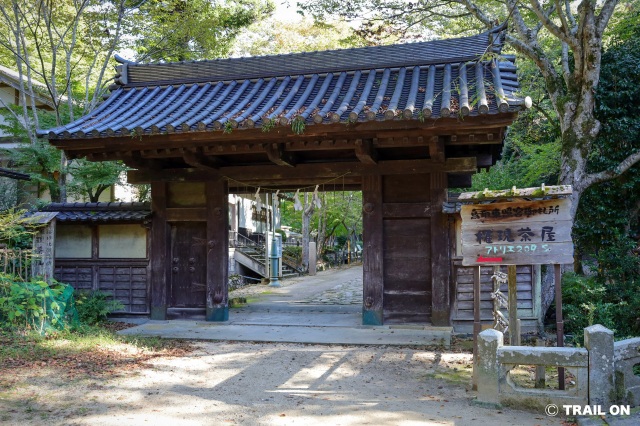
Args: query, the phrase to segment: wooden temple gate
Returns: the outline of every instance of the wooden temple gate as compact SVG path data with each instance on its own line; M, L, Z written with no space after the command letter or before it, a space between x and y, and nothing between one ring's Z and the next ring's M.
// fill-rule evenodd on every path
M471 174L494 163L500 153L505 127L512 122L525 101L514 96L518 86L513 58L484 59L485 52L500 52L502 37L499 29L466 38L400 45L263 57L166 64L121 64L112 95L93 113L66 126L40 133L72 158L83 157L96 161L119 159L135 169L128 174L129 183L151 183L152 198L151 265L151 318L165 319L169 308L206 308L207 321L228 320L228 193L245 193L254 188L293 190L339 178L343 188L363 190L364 258L363 324L424 323L449 326L451 310L451 224L441 208L448 188L468 186Z

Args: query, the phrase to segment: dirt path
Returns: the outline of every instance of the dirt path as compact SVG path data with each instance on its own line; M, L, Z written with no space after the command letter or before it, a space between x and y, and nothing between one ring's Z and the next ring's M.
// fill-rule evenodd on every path
M395 425L406 426L436 424L475 425L543 425L560 424L559 420L537 413L524 412L507 409L496 411L469 405L474 393L465 389L469 379L471 358L469 354L442 353L418 349L374 347L317 346L293 344L213 343L197 343L197 349L187 356L154 358L141 369L128 371L121 377L66 380L51 369L43 368L36 372L28 370L16 374L32 375L27 386L0 390L0 423L12 425L219 425L223 424L252 425Z

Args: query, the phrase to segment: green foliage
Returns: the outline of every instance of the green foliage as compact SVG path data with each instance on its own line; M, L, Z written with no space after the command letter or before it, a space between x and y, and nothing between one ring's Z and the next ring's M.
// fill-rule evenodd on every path
M137 51L138 61L180 61L210 59L226 56L239 33L249 25L270 15L275 8L269 0L232 0L224 2L215 2L207 0L170 0L166 1L152 0L141 3L134 25L133 48Z
M302 259L302 247L300 246L284 246L283 249L283 253L288 256L294 259L299 264L301 263Z
M574 341L581 343L583 338L582 330L586 327L598 323L610 328L615 328L610 316L612 305L604 301L606 293L606 288L593 277L588 277L569 273L563 275L562 283L563 293L563 316L565 323L565 332L574 335Z
M336 189L336 191L326 192L323 197L322 207L315 210L311 220L311 232L318 230L319 217L326 211L327 231L326 238L339 235L362 234L362 194L358 191L337 191L341 186L341 181L338 180L333 183L327 184L324 189ZM289 198L281 202L281 210L282 224L290 227L299 233L302 227L301 212L294 210L293 204L293 199ZM284 195L292 197L293 193Z
M6 153L16 168L29 174L32 180L48 190L52 200L59 201L61 194L58 178L61 174L69 173L72 178L67 187L68 194L80 198L87 198L92 202L97 202L101 193L114 184L119 182L122 175L128 168L120 161L112 162L91 162L85 159L74 159L66 168L61 160L62 152L43 139L38 139L32 142L27 138L26 130L15 116L10 116L5 126L0 125L1 129L19 137L23 142L18 149L7 150ZM54 115L48 112L38 112L40 125L45 128L54 127L56 123ZM69 120L69 115L62 111L62 115L65 120Z
M7 151L10 159L17 169L29 174L33 182L35 182L49 190L52 200L59 200L60 196L60 189L58 183L58 176L64 172L61 161L61 152L51 145L45 140L37 140L33 143L24 143L18 148Z
M488 188L493 190L508 189L514 187L522 188L539 186L543 183L556 185L560 169L560 151L561 147L559 141L535 144L517 143L512 142L512 146L509 158L500 161L494 166L488 170L483 170L472 177L472 189L478 191ZM508 145L504 145L506 150Z
M609 276L603 268L594 276L584 276L571 273L563 276L562 286L563 290L563 315L565 323L565 332L573 334L575 343L583 343L583 328L595 324L601 324L614 331L617 340L640 335L640 319L637 314L640 309L640 299L637 295L640 287L640 277L637 273L640 263L636 257L635 261L627 259L626 266L630 269L636 269L635 279L621 280L614 276ZM615 263L619 263L620 253L603 253L599 260L606 261L607 257L615 259ZM630 272L627 268L626 273Z
M76 307L78 314L79 321L83 324L90 325L96 325L106 320L108 314L117 311L121 310L125 307L121 302L114 300L110 294L98 291L91 292L78 292L76 296Z
M292 120L291 125L292 130L294 134L299 135L303 134L306 127L306 126L305 122L303 118L299 116L298 116Z
M360 26L354 30L355 35L371 44L379 44L391 42L401 37L409 39L428 36L434 37L434 33L447 35L451 37L467 35L478 32L482 27L479 22L468 18L469 14L462 4L446 2L428 2L424 1L408 2L401 0L358 0L347 2L343 2L335 0L308 0L298 3L304 13L311 15L316 21L325 22L333 17L338 16L348 21L360 22ZM490 11L498 10L494 5Z
M265 118L262 123L261 128L262 132L270 132L276 125L278 120L275 118L270 119L266 118Z
M25 210L19 210L12 209L0 212L0 243L4 244L9 248L30 248L32 244L32 237L34 233L34 228L28 226L28 219L24 217Z
M233 50L234 56L252 56L282 54L364 46L366 42L354 34L351 27L344 22L321 23L313 22L309 19L304 19L298 22L279 21L274 16L252 25L238 37Z
M29 282L20 282L10 275L0 274L0 327L7 329L33 330L43 334L50 328L57 329L65 328L74 319L74 312L72 306L72 294L73 290L70 286L55 282L50 285L43 281L37 280Z
M129 169L125 164L120 161L112 161L92 162L85 159L76 159L69 164L68 171L72 178L69 182L67 189L69 194L81 198L87 197L90 202L98 202L101 193L108 189L113 185L117 183L121 183L121 179L124 173Z
M347 236L343 235L340 235L336 237L336 248L340 249L344 247L345 246L348 239Z

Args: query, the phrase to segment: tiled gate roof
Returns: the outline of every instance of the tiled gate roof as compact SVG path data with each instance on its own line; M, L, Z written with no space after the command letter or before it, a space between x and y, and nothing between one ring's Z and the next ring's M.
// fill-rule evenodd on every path
M471 116L514 112L524 103L516 94L518 87L514 57L499 57L502 40L501 33L489 31L472 37L396 45L283 55L209 61L156 64L123 64L112 94L103 104L90 114L64 126L39 133L52 139L89 138L166 133L242 129L304 122L304 126L328 123L379 120L423 120L454 116Z
M99 202L97 203L52 203L40 208L40 212L57 212L56 219L61 222L141 222L148 218L151 214L151 207L149 203L135 202Z

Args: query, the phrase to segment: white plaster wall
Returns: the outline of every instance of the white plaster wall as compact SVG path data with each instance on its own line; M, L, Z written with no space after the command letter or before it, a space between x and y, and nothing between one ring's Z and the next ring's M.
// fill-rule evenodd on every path
M56 230L55 255L56 258L91 258L91 230L89 226L83 225L67 225L65 226L58 226Z
M252 219L252 210L251 208L254 200L246 198L243 196L238 196L237 199L239 204L237 212L238 214L238 226L245 228L253 232L257 231Z
M147 230L139 224L127 224L125 225L102 225L98 227L98 248L99 258L147 258Z

